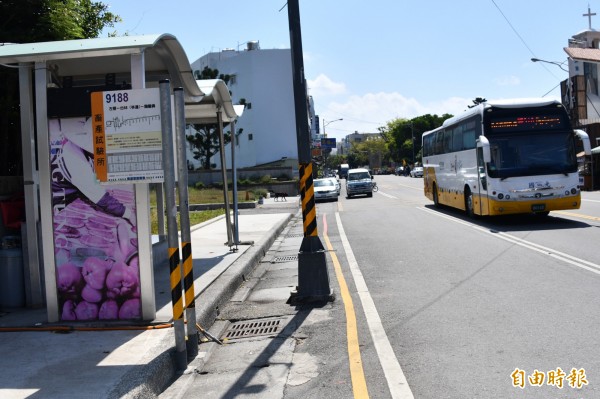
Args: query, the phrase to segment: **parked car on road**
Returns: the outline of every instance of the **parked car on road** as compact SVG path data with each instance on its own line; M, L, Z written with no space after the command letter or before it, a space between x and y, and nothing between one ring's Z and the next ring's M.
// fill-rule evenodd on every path
M412 168L410 172L410 177L423 177L423 167L419 166L416 166Z
M314 191L314 195L315 201L319 201L332 200L338 201L339 192L336 186L336 179L332 178L321 178L313 180Z

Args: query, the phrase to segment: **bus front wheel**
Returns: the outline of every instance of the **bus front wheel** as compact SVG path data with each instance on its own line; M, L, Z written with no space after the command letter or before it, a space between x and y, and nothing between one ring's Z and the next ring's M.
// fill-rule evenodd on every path
M470 218L474 218L475 217L473 201L473 196L468 186L465 190L465 211L466 215Z
M434 206L438 208L440 207L439 201L438 192L436 184L434 184L433 187L433 198Z

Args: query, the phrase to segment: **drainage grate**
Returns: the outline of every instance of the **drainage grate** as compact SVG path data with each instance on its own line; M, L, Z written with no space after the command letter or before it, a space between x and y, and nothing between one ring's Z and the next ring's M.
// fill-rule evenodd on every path
M303 237L304 237L304 233L294 233L286 235L286 237L290 238Z
M281 263L293 261L297 261L298 260L298 256L297 254L295 255L288 255L284 256L276 257L272 260L272 263Z
M280 319L269 319L245 321L235 322L230 326L223 336L223 339L237 339L250 337L265 336L277 334L284 328L284 319L278 318Z

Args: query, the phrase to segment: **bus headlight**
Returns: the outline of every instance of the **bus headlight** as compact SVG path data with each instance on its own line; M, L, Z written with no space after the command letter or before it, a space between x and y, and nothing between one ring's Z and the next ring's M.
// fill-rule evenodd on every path
M498 197L499 200L502 200L504 198L504 194L500 193L499 193L497 197Z
M576 188L572 188L571 190L571 194L574 195L577 193L577 189Z
M508 200L510 199L510 195L507 194L505 198Z

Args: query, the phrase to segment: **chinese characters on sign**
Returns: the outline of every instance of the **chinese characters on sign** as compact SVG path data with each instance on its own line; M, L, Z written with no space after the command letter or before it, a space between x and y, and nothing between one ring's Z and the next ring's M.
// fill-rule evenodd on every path
M93 138L96 176L101 183L125 183L140 182L149 183L162 182L164 177L162 162L162 140L159 89L144 89L102 92L95 92L91 94L92 109Z
M572 368L569 374L567 374L559 367L555 368L557 369L545 372L537 370L537 369L527 376L525 370L517 368L511 373L512 385L519 388L524 389L526 385L533 386L538 386L549 385L561 389L566 386L576 389L581 389L584 385L588 385L587 377L583 368L580 369Z

